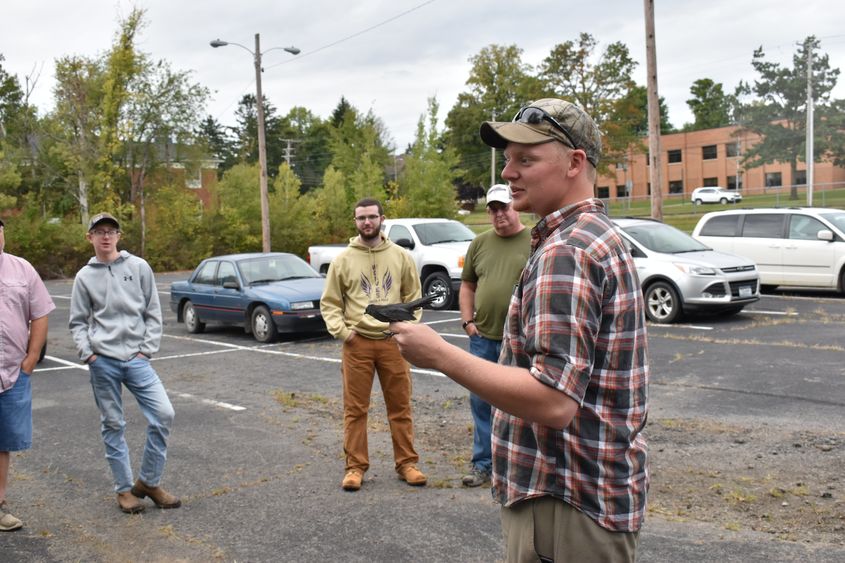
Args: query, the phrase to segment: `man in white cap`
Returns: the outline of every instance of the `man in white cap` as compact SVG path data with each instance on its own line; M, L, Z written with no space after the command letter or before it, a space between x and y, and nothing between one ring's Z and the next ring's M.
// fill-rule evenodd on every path
M504 150L506 164L501 174L510 186L515 210L534 213L541 218L532 230L531 254L513 294L506 321L499 365L488 362L446 342L427 324L391 323L390 327L404 357L418 366L438 370L494 405L492 439L493 461L492 492L500 504L506 561L633 562L644 514L648 479L646 442L642 433L648 413L648 360L644 302L633 259L593 191L602 138L593 120L579 107L565 100L546 98L524 106L510 122L485 122L479 130L484 143Z
M467 252L461 278L460 297L460 307L462 326L470 340L469 353L496 363L500 355L504 323L513 289L528 258L530 247L530 231L521 223L519 213L513 209L510 188L506 185L498 184L491 187L487 193L486 210L493 228L477 236L471 243ZM470 403L474 429L470 472L462 478L463 486L477 487L490 481L492 466L491 435L491 405L471 391Z

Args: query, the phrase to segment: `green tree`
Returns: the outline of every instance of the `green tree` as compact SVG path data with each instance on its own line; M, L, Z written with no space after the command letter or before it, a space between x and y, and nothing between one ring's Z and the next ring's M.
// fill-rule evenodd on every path
M346 242L354 233L352 204L347 200L346 181L343 173L330 165L325 172L322 186L308 195L314 199L314 224L318 233L322 233L320 240L326 243L333 243Z
M271 240L280 242L274 243L275 250L293 253L304 257L310 243L315 240L322 240L323 233L316 231L314 221L310 220L315 214L314 199L301 194L301 183L298 177L286 163L282 163L274 179L274 189L269 198L271 218Z
M609 164L622 158L632 143L639 142L636 133L631 127L640 120L639 108L623 101L628 97L635 86L632 74L637 65L625 44L620 42L611 43L599 53L595 53L599 42L589 33L581 33L577 41L569 41L556 45L540 65L539 78L546 88L548 96L566 99L582 107L594 120L604 134L603 145L603 158L599 163L599 171L606 171ZM627 110L634 112L628 115Z
M732 123L732 110L736 103L734 96L724 93L722 84L707 78L695 80L689 91L693 97L685 101L694 115L694 123L683 126L685 131L692 131L722 127Z
M238 164L226 172L221 179L212 190L212 197L214 202L213 215L211 222L211 232L215 233L213 251L217 254L233 252L256 252L261 250L261 219L259 189L259 164Z
M201 201L179 184L165 184L151 194L149 201L149 210L147 221L149 235L147 245L148 260L153 269L168 271L192 268L213 252L213 243L205 222Z
M405 160L405 165L400 182L400 191L407 199L410 215L421 217L452 217L456 210L456 196L455 183L461 172L458 168L458 158L453 148L449 147L444 148L440 134L437 129L439 105L435 98L429 98L427 115L422 115L418 122L415 140L410 154Z
M291 148L290 163L291 167L301 181L301 191L306 192L319 186L322 181L323 175L332 158L330 148L331 134L330 130L332 127L329 122L323 120L304 107L294 107L281 120L283 124L281 128L285 139L292 139Z
M787 162L790 166L792 183L789 199L798 199L798 194L795 182L798 161L805 159L806 149L805 138L806 118L807 54L812 51L812 90L816 117L814 131L814 159L825 158L842 159L842 150L840 125L842 101L831 101L831 94L837 82L839 69L831 68L828 55L819 53L820 42L813 36L808 36L794 54L791 68L766 60L762 47L754 50L752 66L759 76L752 85L741 84L739 92L756 95L756 99L740 108L739 119L742 129L760 135L760 142L748 149L742 159L743 167L751 168L774 162Z
M522 61L523 50L514 45L506 46L491 44L469 59L472 66L466 83L468 90L460 93L456 102L447 115L445 136L446 144L454 150L458 156L464 173L460 179L462 183L477 186L486 186L490 180L490 149L481 140L478 133L480 124L490 119L510 120L526 101L542 97L540 83L532 74L533 68Z

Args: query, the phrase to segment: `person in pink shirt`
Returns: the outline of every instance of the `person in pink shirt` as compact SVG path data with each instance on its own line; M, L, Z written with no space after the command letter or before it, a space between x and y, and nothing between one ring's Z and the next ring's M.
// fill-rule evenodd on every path
M32 440L32 397L30 379L46 340L48 328L48 315L55 306L42 281L30 263L24 259L4 252L5 240L5 225L0 219L0 531L12 531L22 528L22 522L10 512L5 500L10 462L10 452L30 449Z

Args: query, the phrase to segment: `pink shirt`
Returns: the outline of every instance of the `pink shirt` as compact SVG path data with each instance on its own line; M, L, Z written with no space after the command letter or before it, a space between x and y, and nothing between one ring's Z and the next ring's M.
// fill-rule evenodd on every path
M7 253L0 253L0 392L7 390L13 386L18 377L22 361L25 357L29 338L29 323L50 313L55 306L38 274L28 261Z

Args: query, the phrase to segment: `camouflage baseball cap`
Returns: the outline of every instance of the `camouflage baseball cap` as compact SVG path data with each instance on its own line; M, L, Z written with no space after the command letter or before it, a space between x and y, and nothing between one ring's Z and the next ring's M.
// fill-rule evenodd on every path
M557 140L569 147L584 150L590 163L596 166L601 154L601 133L592 118L578 106L565 100L553 98L544 98L533 102L522 108L511 122L495 122L491 121L482 123L480 133L482 140L489 146L503 150L509 142L528 144L538 144Z
M93 216L90 220L88 229L89 231L93 229L101 223L112 223L117 229L121 229L118 221L115 217L108 213L100 213Z

